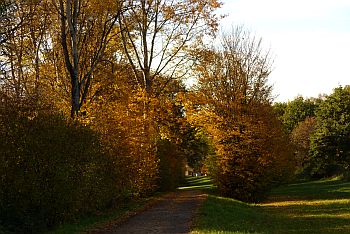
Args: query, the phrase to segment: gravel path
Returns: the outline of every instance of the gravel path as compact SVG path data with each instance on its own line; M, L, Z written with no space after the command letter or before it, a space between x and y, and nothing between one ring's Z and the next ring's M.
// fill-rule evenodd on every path
M200 191L195 190L193 191L177 191L161 198L160 201L148 209L132 217L125 222L117 225L108 227L104 230L95 231L94 234L132 234L136 233L143 234L175 234L189 233L195 213L200 204L206 199L206 195Z

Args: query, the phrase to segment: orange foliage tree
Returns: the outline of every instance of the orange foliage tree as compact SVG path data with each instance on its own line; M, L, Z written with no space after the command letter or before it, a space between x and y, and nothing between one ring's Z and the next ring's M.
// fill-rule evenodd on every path
M210 134L216 148L216 156L213 160L214 166L213 175L221 192L225 195L248 201L253 201L259 199L274 184L290 176L293 171L292 154L287 150L289 146L288 139L283 133L282 128L274 114L270 104L271 96L271 88L267 83L267 79L270 72L270 62L268 53L264 53L261 47L261 40L257 40L241 27L236 27L231 34L223 37L221 47L217 49L208 49L202 52L202 58L197 67L198 77L198 85L193 92L192 103L188 104L189 114L194 122L203 127Z

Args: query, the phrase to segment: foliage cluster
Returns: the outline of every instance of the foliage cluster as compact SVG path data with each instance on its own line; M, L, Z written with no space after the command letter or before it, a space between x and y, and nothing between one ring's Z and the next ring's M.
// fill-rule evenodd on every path
M316 98L308 99L304 99L301 95L293 100L287 103L275 103L274 108L279 118L282 122L284 126L286 131L289 133L291 133L299 123L303 121L307 118L314 117L319 104L320 104L321 100L322 99L314 99Z
M314 133L311 137L310 156L310 162L308 166L311 171L311 175L319 177L320 176L324 177L342 174L343 173L349 176L350 144L350 86L343 87L335 88L333 93L326 98L321 104L316 114L317 125Z
M115 196L115 169L111 166L115 163L107 154L103 153L102 147L98 134L76 122L68 121L61 115L44 106L39 107L35 104L24 101L14 104L13 100L4 104L4 98L0 110L0 158L0 173L1 177L0 186L0 205L1 213L0 217L1 223L13 231L24 233L39 232L60 222L78 218L80 214L95 212L109 206Z
M293 158L291 153L288 141L270 106L270 88L266 82L270 69L268 54L264 54L261 49L261 42L250 36L248 32L239 27L229 35L223 36L221 49L209 49L204 52L201 63L197 67L199 82L193 97L193 101L188 108L193 122L204 128L211 137L216 152L207 162L214 180L222 194L247 201L255 201L262 198L266 192L274 185L288 179L294 170Z
M170 116L175 112L168 109L174 104L163 105L156 98L150 109L150 114L157 113L152 119L156 119L162 117L158 125L156 121L146 123L142 113L138 107L138 102L143 103L143 98L138 95L129 98L128 103L120 101L106 103L103 95L93 104L85 110L87 115L75 120L67 119L61 112L56 110L51 106L40 104L41 100L19 102L3 95L1 105L1 143L1 189L0 204L3 211L0 219L2 225L15 232L40 232L60 223L78 219L81 215L98 212L113 207L119 206L127 200L137 197L150 196L156 189L167 190L176 188L182 180L184 173L184 166L187 154L180 146L186 142L182 128L184 120ZM144 135L145 126L148 126L148 134ZM176 118L171 122L172 117Z
M276 114L283 125L286 134L288 134L293 147L296 163L296 173L299 175L304 175L305 173L304 169L307 164L309 160L310 138L316 126L316 122L315 118L316 112L320 103L322 102L322 98L314 99L316 98L305 99L300 95L293 100L286 103L275 103L273 107Z
M306 99L299 97L292 101L287 103L276 103L274 106L275 112L283 124L290 137L290 139L294 146L294 150L297 166L297 174L304 177L326 177L343 174L348 175L349 167L348 161L349 159L349 123L348 113L349 107L349 86L335 88L331 95L310 99Z
M292 101L287 103L276 103L274 106L275 111L284 125L286 130L290 133L290 139L294 146L295 153L298 170L296 172L302 176L311 177L327 177L342 174L348 175L349 134L348 119L349 101L349 86L336 88L331 95L321 97L317 99L308 99L304 100L301 96Z
M250 116L246 114L242 120L233 120L221 122L215 129L216 133L214 142L216 149L216 154L212 160L215 160L212 169L214 180L217 183L219 190L223 195L246 201L256 201L262 199L265 195L272 187L291 179L294 171L294 159L291 151L287 150L291 148L288 139L284 133L281 126L276 118L271 114L271 107L262 105L254 109Z
M159 159L159 169L160 179L159 183L160 189L164 191L173 190L178 187L178 185L182 182L184 178L184 174L185 156L183 151L178 145L167 139L160 139L157 145L158 149L157 151L157 155Z
M296 173L299 174L305 174L306 172L304 170L310 160L309 154L310 148L310 143L311 145L310 138L315 130L317 122L315 117L307 117L305 120L298 123L291 133L290 136L291 141L294 147L295 152L294 152L297 165L297 169Z

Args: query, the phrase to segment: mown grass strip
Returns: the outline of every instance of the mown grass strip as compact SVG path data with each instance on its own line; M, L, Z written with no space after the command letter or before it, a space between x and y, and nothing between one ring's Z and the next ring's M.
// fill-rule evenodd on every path
M346 182L338 180L324 180L318 181L286 185L272 191L269 197L265 202L257 204L249 204L228 198L223 198L213 194L208 196L208 198L200 209L199 216L195 223L193 234L212 233L220 233L241 234L254 233L258 234L269 233L303 234L310 233L324 234L337 233L350 233L350 182Z
M181 186L177 189L182 190L202 190L208 193L212 193L215 192L216 188L213 183L212 179L210 177L204 176L200 176L196 177L188 176L190 177L186 177L186 179L182 186Z

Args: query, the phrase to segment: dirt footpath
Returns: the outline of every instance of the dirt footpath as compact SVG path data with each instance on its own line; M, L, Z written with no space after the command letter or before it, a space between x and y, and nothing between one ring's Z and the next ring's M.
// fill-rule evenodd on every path
M130 233L151 234L176 234L189 233L195 213L200 205L206 198L206 194L196 190L197 191L177 191L161 198L160 201L148 209L132 217L125 222L109 227L104 230L93 232L95 234L126 234Z

